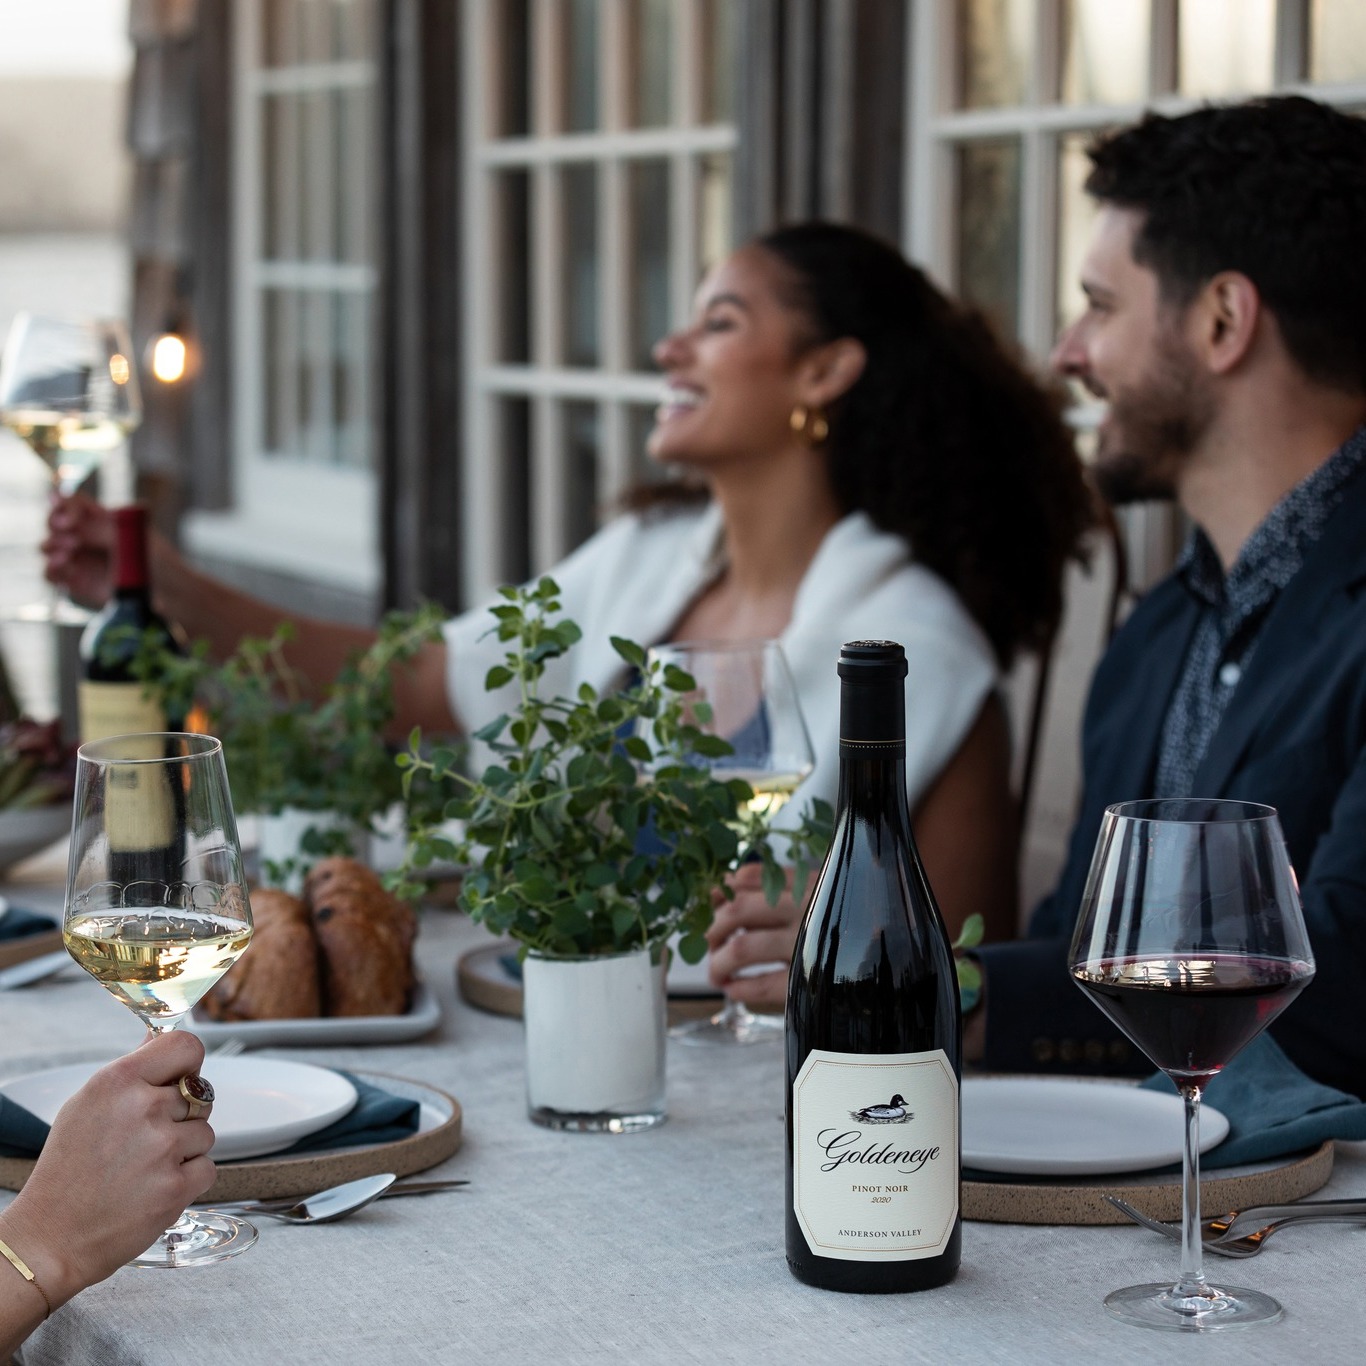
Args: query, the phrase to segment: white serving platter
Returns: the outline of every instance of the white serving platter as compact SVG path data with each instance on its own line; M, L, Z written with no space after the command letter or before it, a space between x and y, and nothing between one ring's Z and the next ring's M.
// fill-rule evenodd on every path
M284 1045L295 1046L331 1046L362 1043L397 1043L418 1039L437 1027L441 1018L440 1003L420 979L415 988L410 1009L403 1015L327 1017L221 1022L209 1019L196 1008L185 1026L211 1048L229 1039L239 1039L249 1048Z

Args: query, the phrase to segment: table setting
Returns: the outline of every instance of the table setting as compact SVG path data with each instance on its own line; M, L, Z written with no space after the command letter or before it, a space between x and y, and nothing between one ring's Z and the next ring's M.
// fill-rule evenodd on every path
M1213 1257L1239 1258L1238 1303L1276 1306L1256 1332L1262 1350L1351 1361L1366 1317L1341 1290L1364 1219L1299 1203L1355 1198L1366 1183L1366 1105L1306 1079L1264 1034L1246 1030L1199 1080L1205 1128L1193 1124L1189 1077L1147 1085L1108 1079L966 1076L961 1087L963 1266L949 1284L919 1295L832 1295L794 1281L783 1259L784 1092L782 1030L743 1048L696 1048L659 1028L645 1114L633 1095L608 1092L590 1114L573 1089L547 1114L549 1087L565 1077L533 1072L524 1018L467 997L458 966L540 931L541 922L418 902L411 946L414 989L395 1029L366 1017L203 1021L193 1007L249 962L253 923L224 784L191 780L188 770L219 752L204 736L160 736L156 754L125 754L114 740L84 748L71 843L15 865L0 888L32 945L63 932L81 966L0 991L5 1047L0 1063L0 1202L24 1181L58 1106L97 1065L137 1045L144 1028L205 1027L210 1049L185 1099L214 1098L216 1182L181 1218L214 1229L202 1267L157 1248L63 1306L22 1347L22 1363L183 1360L185 1323L195 1324L194 1356L206 1362L442 1361L453 1351L483 1361L641 1359L830 1361L911 1342L921 1354L997 1362L1151 1358L1153 1340L1105 1311L1116 1295L1171 1294L1175 1242L1181 1242L1183 1286L1208 1237ZM1106 906L1120 906L1125 943L1140 943L1130 897L1096 895L1079 923L1075 970L1096 973L1114 960ZM335 861L301 889L322 923L343 919L360 871ZM139 976L137 963L169 946L188 955L170 974ZM1241 1333L1200 1344L1211 1361L1244 1360ZM718 832L702 873L735 858L736 841ZM621 1013L575 1005L602 1039ZM665 954L648 961L661 1026ZM896 1123L898 1095L855 1118ZM1205 1222L1190 1185L1198 1150L1204 1164ZM701 768L682 777L699 801L715 794ZM660 938L691 932L686 916L659 924ZM1267 1240L1285 1217L1308 1226ZM1291 944L1290 960L1313 970L1307 950Z
M518 1361L553 1353L562 1361L645 1358L712 1362L743 1348L757 1360L823 1361L913 1338L929 1351L989 1362L1089 1359L1100 1351L1119 1363L1150 1360L1150 1338L1107 1319L1099 1302L1115 1283L1169 1271L1172 1241L1136 1227L968 1221L959 1279L931 1296L826 1296L793 1283L782 1258L782 1082L779 1049L750 1048L724 1055L669 1043L669 1121L645 1134L600 1137L552 1132L526 1122L519 1021L470 1006L456 992L454 963L490 937L460 913L423 911L416 957L442 1012L434 1033L414 1042L252 1049L238 1058L285 1059L359 1073L410 1077L458 1098L464 1110L463 1141L454 1155L421 1170L421 1178L467 1178L471 1185L436 1201L384 1199L325 1229L266 1222L249 1253L218 1266L167 1278L129 1269L86 1291L36 1333L24 1349L24 1363L183 1361L182 1321L197 1324L196 1356L206 1362L437 1361L456 1343L476 1360ZM1284 1320L1259 1332L1266 1351L1352 1361L1365 1316L1341 1293L1363 1230L1343 1223L1287 1231L1237 1271L1288 1304ZM96 1039L105 1059L139 1041L138 1021L88 977L69 974L0 996L6 1040L1 1080L90 1057ZM3 894L36 912L59 913L66 860L61 852L23 866ZM1347 1197L1366 1189L1366 1144L1340 1141L1330 1176L1314 1198ZM1241 1335L1199 1345L1210 1361L1242 1361L1246 1341ZM1213 1201L1208 1212L1221 1214L1238 1203Z

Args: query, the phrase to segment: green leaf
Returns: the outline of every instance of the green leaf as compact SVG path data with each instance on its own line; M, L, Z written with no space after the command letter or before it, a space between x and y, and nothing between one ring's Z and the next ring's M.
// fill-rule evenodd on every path
M616 653L628 663L638 669L643 669L646 662L646 652L641 646L630 640L619 636L612 636L609 641Z
M514 677L512 670L502 665L495 665L486 674L484 686L486 691L493 691L502 687L511 682Z
M770 906L775 905L787 889L787 881L782 867L771 859L765 859L761 875L762 886L765 898Z
M733 746L723 737L699 732L691 741L693 749L701 756L710 758L726 756L734 752Z
M693 676L674 663L667 663L663 672L663 681L665 686L674 692L690 692L695 690L697 685Z
M960 949L969 949L978 946L982 941L984 933L984 917L979 913L974 913L967 918L952 946L955 950Z
M699 963L705 957L708 947L705 935L698 933L686 935L679 940L678 949L681 958L690 965Z

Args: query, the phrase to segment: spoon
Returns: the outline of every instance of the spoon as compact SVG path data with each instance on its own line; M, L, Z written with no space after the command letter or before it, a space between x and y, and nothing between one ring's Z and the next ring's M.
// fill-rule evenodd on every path
M209 1207L213 1209L263 1215L298 1224L326 1223L348 1216L376 1199L389 1195L421 1194L468 1184L465 1180L416 1182L394 1187L396 1176L391 1173L382 1173L330 1188L298 1200L224 1202Z

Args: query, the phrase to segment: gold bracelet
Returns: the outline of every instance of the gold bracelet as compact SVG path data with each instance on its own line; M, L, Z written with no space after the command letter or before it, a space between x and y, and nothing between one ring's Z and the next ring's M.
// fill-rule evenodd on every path
M52 1314L52 1304L47 1294L29 1267L4 1241L0 1239L0 1252L13 1266L20 1275L36 1289L43 1299L46 1307L45 1320Z

